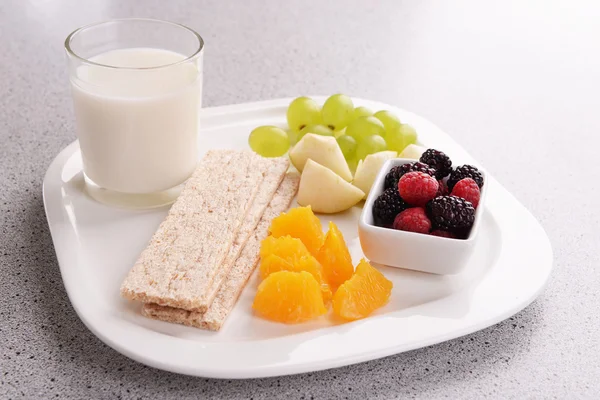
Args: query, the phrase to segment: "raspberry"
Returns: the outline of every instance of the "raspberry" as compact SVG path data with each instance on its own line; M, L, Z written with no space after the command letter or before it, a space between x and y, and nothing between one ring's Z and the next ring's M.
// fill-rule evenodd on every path
M439 186L438 191L436 195L436 197L440 196L444 196L449 194L449 191L446 182L445 182L442 180L438 180L438 184Z
M433 199L427 205L427 214L431 220L432 224L434 228L452 232L462 237L466 237L474 222L475 216L475 209L471 203L461 198L454 196L441 196Z
M476 167L469 165L458 166L454 171L452 171L448 179L447 184L449 189L452 190L457 182L465 178L471 178L478 184L479 188L483 188L484 182L483 176L481 173Z
M438 229L431 232L430 235L441 237L450 238L456 238L456 236L450 232L441 230Z
M398 214L395 219L393 224L393 228L399 230L420 233L428 233L431 228L431 222L427 216L424 209L420 207L416 207L407 209Z
M423 172L409 172L401 177L398 183L398 190L401 197L409 204L417 206L424 206L427 202L435 197L438 191L439 185L435 178Z
M439 180L449 175L452 171L452 162L448 156L444 153L440 151L433 149L427 149L421 156L419 161L426 164L430 166L436 170L435 177Z
M417 171L424 172L432 176L436 175L435 174L435 169L431 168L426 164L419 162L413 162L393 167L388 173L385 178L385 182L384 189L397 188L398 182L401 177L405 174L409 172Z
M473 179L469 178L464 178L457 182L452 190L451 195L456 196L471 202L474 208L477 208L478 204L480 200L480 190L478 185Z
M384 191L374 202L372 211L374 220L376 225L381 226L388 227L392 226L395 217L402 211L410 207L400 196L396 188L392 188Z

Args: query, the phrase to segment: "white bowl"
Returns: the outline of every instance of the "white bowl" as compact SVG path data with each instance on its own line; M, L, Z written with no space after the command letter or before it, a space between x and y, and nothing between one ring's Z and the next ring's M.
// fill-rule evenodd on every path
M386 175L392 167L412 162L416 160L399 158L387 161L380 170L365 203L359 222L359 236L362 249L367 258L373 262L393 267L402 268L443 275L459 273L465 266L474 249L484 208L486 189L486 173L478 167L484 178L484 183L479 204L476 210L474 224L467 239L453 239L424 234L403 231L376 226L372 214L373 203L384 190L384 181Z

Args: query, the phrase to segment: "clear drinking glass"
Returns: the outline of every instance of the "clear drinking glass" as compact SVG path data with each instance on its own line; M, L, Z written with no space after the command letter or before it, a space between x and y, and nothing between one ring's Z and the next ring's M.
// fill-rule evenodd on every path
M65 42L78 139L81 150L87 192L96 200L112 205L139 208L154 207L174 202L183 184L195 169L198 157L197 140L202 93L202 67L204 42L200 35L187 27L174 23L148 19L121 19L95 24L78 29L69 35Z

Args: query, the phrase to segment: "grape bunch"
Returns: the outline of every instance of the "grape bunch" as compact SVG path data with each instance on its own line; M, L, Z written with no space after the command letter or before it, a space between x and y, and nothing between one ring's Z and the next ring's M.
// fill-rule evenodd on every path
M276 157L285 155L289 148L302 139L305 134L309 133L335 137L348 164L353 168L368 155L387 150L391 150L400 153L407 145L417 143L417 134L414 128L407 124L403 124L392 112L384 110L373 113L370 109L361 106L355 107L351 98L342 94L336 94L329 97L322 106L309 97L298 97L291 102L286 112L288 131L272 126L261 126L252 131L249 138L249 145L256 152L265 157Z

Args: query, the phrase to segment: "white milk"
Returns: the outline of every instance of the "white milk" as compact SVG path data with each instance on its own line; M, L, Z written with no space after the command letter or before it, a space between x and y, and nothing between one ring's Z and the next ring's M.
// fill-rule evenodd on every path
M78 136L86 175L100 187L124 193L152 193L166 190L182 183L192 174L197 162L197 138L202 88L202 72L196 64L189 62L168 66L185 59L184 55L164 50L145 48L133 48L110 51L94 57L89 61L123 68L109 68L85 64L78 67L71 81ZM162 68L137 69L158 66Z

